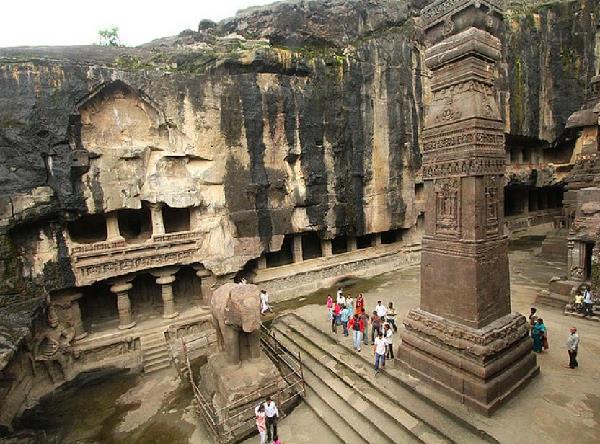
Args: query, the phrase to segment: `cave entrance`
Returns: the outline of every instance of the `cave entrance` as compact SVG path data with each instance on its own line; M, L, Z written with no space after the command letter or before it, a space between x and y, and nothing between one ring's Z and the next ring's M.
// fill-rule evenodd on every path
M293 262L292 246L293 240L292 235L285 235L281 247L279 251L271 252L266 253L266 257L267 267L275 267L290 264Z
M117 296L111 292L109 284L105 282L99 282L89 286L81 288L82 297L79 302L80 306L82 321L85 331L92 333L109 329L117 328L119 324L119 319L117 307Z
M117 218L119 227L119 231L122 237L129 243L135 243L142 242L150 238L152 234L152 228L150 211L146 203L144 203L141 209L123 209L117 211Z
M321 257L322 255L320 238L316 232L309 232L307 233L303 233L301 238L302 244L302 251L303 259L306 260Z
M190 212L189 208L176 208L165 205L162 208L162 213L165 233L170 233L188 231L190 230Z
M86 215L73 221L67 222L67 229L70 237L74 242L84 244L89 244L97 242L106 241L107 237L107 227L105 217L103 214L92 214L90 215Z
M332 253L335 254L339 254L344 253L348 251L348 247L347 244L348 240L347 236L343 235L344 236L339 236L335 237L332 241Z

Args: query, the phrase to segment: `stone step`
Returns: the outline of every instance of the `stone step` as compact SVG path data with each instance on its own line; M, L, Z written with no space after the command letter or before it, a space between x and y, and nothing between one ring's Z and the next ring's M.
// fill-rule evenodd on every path
M590 316L587 316L581 313L575 311L571 311L565 310L564 314L568 316L579 317L577 318L588 320L592 322L600 322L600 312L596 310L594 310L594 315Z
M161 348L160 348L149 350L145 350L143 351L144 361L151 358L156 357L165 357L170 358L170 354L168 349L165 347Z
M568 301L572 300L572 297L567 297L555 293L545 292L539 292L536 299L536 305L542 305L557 308L563 310Z
M149 365L145 365L144 368L144 373L147 374L151 373L170 367L170 362L160 362Z
M331 431L334 436L338 439L340 443L349 444L369 444L369 442L362 439L360 435L356 434L349 423L343 418L325 402L320 394L307 385L306 388L306 394L304 400L306 404L315 414Z
M351 342L345 337L347 344L333 339L330 334L309 323L293 312L277 320L295 329L323 353L337 360L336 364L346 372L357 375L370 385L372 390L396 404L401 408L448 440L455 442L497 442L494 438L470 424L464 419L419 393L405 381L406 376L400 377L386 370L381 372L377 377L377 384L374 383L371 354L354 353ZM349 353L353 355L351 359L347 359Z
M410 416L410 414L385 398L376 396L369 385L360 378L352 377L346 374L341 376L337 370L337 360L323 354L295 331L280 324L273 327L280 334L279 339L292 350L298 347L302 355L304 368L314 375L334 392L357 410L367 416L383 437L394 442L408 443L413 442L439 443L448 442L431 430L428 439L416 438L414 431L420 434L423 428L421 423Z
M170 358L167 354L167 356L155 356L148 358L149 359L144 358L144 367L159 363L165 362L170 364Z

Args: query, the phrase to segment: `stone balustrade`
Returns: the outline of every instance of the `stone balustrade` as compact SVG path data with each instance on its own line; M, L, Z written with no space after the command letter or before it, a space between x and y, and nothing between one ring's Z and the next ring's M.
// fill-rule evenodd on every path
M189 264L202 261L198 254L198 243L202 236L202 232L188 231L156 235L141 243L131 244L121 240L113 241L104 241L84 246L76 246L71 249L71 263L76 279L76 286L89 285L108 278L160 267Z

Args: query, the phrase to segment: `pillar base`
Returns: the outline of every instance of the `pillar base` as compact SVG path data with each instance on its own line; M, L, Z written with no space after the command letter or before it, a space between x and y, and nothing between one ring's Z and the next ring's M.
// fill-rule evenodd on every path
M163 314L163 318L166 319L171 319L175 318L179 316L179 312L175 312L173 313L167 314Z
M129 329L135 326L136 324L136 322L134 321L132 322L127 324L121 325L118 326L118 329L123 330Z
M404 368L410 373L428 383L439 387L466 405L486 415L491 414L539 373L536 356L532 350L532 344L529 335L529 326L525 317L516 313L509 314L480 329L470 328L419 309L410 311L404 322L405 330L401 333L402 341L398 351L399 358Z

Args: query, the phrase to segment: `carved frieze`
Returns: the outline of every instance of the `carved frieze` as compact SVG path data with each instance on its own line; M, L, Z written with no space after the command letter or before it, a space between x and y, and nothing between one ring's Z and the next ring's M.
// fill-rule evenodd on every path
M423 179L434 179L452 176L467 176L493 174L498 175L504 174L505 166L505 159L501 158L469 158L465 159L451 161L431 162L424 164L422 169Z

